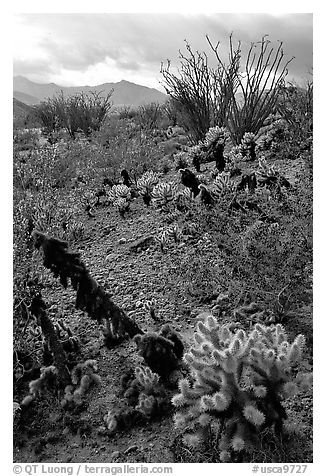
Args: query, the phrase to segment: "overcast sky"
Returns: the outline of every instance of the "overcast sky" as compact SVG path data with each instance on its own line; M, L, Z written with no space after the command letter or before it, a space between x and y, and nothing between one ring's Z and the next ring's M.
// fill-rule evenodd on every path
M123 79L162 90L160 68L161 61L171 60L173 66L179 66L178 49L186 54L184 39L188 41L194 50L209 51L209 47L205 37L206 33L213 43L221 41L221 54L227 52L228 38L232 31L235 40L241 40L244 52L251 41L257 41L266 33L276 46L278 40L283 41L286 58L296 57L290 65L288 78L300 81L307 77L312 68L312 14L184 14L136 14L20 14L15 16L14 25L14 74L25 76L35 82L54 82L63 86L76 85L95 85L107 82L116 82Z

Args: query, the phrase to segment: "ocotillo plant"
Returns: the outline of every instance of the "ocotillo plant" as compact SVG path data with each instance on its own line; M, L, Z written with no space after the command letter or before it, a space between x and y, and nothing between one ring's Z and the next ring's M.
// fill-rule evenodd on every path
M215 433L219 440L220 459L225 462L230 460L233 452L239 452L246 448L247 450L258 442L258 433L265 427L274 426L276 432L281 432L283 421L287 417L285 409L281 404L282 400L296 394L303 385L310 385L308 376L298 375L294 379L292 369L300 362L305 341L304 335L298 335L293 343L289 342L283 327L279 324L271 327L256 324L252 331L247 334L243 329L231 330L231 326L221 325L212 315L206 317L206 321L198 323L195 335L195 345L183 356L191 371L192 379L183 379L179 381L180 393L173 397L172 402L177 408L175 419L175 427L187 431L183 441L194 448L204 442L211 432Z
M100 323L104 323L104 334L108 344L111 340L116 341L121 339L127 334L132 337L143 332L135 322L127 316L127 314L115 304L104 290L91 276L85 265L80 258L80 254L69 251L67 243L57 239L48 237L44 234L35 230L32 235L36 249L42 248L44 259L43 263L45 267L51 270L55 277L59 276L61 284L67 288L69 279L74 290L77 291L76 304L76 308L87 312L90 317Z

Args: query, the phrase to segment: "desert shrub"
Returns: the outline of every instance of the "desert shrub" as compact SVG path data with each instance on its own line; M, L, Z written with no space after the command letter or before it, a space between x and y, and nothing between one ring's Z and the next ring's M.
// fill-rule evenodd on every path
M62 124L72 139L76 139L76 133L82 131L87 137L94 131L99 130L108 113L112 106L109 100L113 92L112 90L106 97L102 97L100 92L91 92L90 94L78 93L72 96L65 97L62 91L60 94L49 100L51 105L54 109L60 124Z
M165 114L164 109L159 103L152 102L148 104L139 106L135 115L134 119L135 123L139 125L143 129L151 131L162 129L162 125Z
M305 87L300 87L292 83L289 83L282 88L277 107L278 111L288 124L292 136L300 140L301 149L306 149L310 150L312 145L313 121L313 85L312 81L308 81Z
M13 139L14 151L18 152L19 151L31 151L38 147L39 135L39 129L15 129L14 132Z
M119 118L117 115L112 115L107 120L98 133L93 135L94 142L104 148L106 156L115 170L127 169L133 175L140 175L150 169L156 171L160 168L160 160L163 155L163 143L161 144L156 136L152 131L143 129L132 119Z
M251 210L246 205L248 198L246 192L238 193L237 201L244 204L243 209L232 210L228 196L221 197L214 207L196 215L201 232L209 231L214 248L220 249L220 258L224 264L219 271L219 279L230 292L235 300L240 294L265 303L265 307L271 309L280 320L289 316L307 301L311 287L312 239L312 198L311 179L304 172L298 186L290 190L282 189L280 193L277 189L269 190L265 187L259 187L249 202Z
M44 135L50 136L54 133L58 131L63 126L62 122L59 118L54 99L49 98L47 101L43 101L38 105L34 106L35 115L41 123Z

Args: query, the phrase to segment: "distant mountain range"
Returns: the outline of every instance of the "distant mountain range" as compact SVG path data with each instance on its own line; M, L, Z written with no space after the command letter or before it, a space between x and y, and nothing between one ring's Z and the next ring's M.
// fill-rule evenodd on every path
M54 83L42 84L33 82L22 76L15 76L13 80L13 94L14 98L26 104L31 105L37 104L46 99L51 98L62 91L65 96L73 95L82 92L99 92L105 97L112 89L114 90L110 100L115 106L139 106L153 102L162 103L166 101L167 96L154 88L150 88L129 82L123 80L117 83L106 83L95 86L89 86L67 87L60 86Z

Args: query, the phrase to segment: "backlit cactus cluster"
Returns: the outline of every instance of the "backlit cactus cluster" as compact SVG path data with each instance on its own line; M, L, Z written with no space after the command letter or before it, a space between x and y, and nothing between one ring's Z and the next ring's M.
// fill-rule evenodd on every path
M55 383L58 372L56 367L51 365L47 367L42 367L40 370L40 376L38 379L30 381L29 386L29 394L23 400L21 404L22 407L27 407L33 401L38 397L42 395L46 390L46 389L50 387Z
M250 159L251 160L255 160L256 158L256 138L254 134L249 132L246 132L243 137L239 148L242 157L246 157Z
M179 242L182 236L182 231L178 225L179 224L172 224L166 229L161 231L155 238L156 240L159 244L162 251L164 251L165 247L171 238L173 239L175 243Z
M277 145L284 141L285 137L285 132L287 124L284 119L276 119L272 123L268 125L263 128L263 133L260 137L257 145L259 150L263 152L268 151L272 151L277 149Z
M152 192L152 196L154 204L159 208L163 210L169 210L169 206L175 198L176 194L176 185L171 182L160 182L153 188Z
M218 174L215 179L213 183L213 192L219 196L225 195L223 194L227 193L234 193L236 190L236 185L234 181L230 177L230 173L226 172L221 172L223 173Z
M157 242L159 245L162 252L166 251L165 250L165 248L169 240L169 235L167 231L168 230L162 230L154 237Z
M180 335L169 325L165 324L161 328L159 332L148 332L142 335L136 335L134 338L139 353L151 370L164 378L168 378L172 372L180 366L184 348Z
M298 374L293 378L293 367L300 363L305 342L304 335L298 335L293 343L289 342L284 329L280 324L268 327L257 323L249 333L230 325L220 325L214 316L209 315L204 322L199 321L194 338L196 342L184 358L190 369L191 377L179 381L179 393L173 397L172 402L177 409L174 419L176 427L185 432L184 443L195 448L204 443L211 433L215 434L219 441L220 461L229 462L233 455L245 449L250 450L258 441L259 432L265 427L274 425L275 431L281 431L283 421L287 415L281 401L296 394L299 390L311 386L310 375Z
M92 385L98 385L102 382L97 372L97 362L94 360L88 360L83 363L81 363L75 366L71 373L71 380L73 385L68 385L65 389L65 393L63 398L61 404L64 408L69 407L76 405L80 405L85 394Z
M194 200L194 195L190 188L186 187L182 188L184 189L178 191L175 196L175 205L176 209L183 212L183 213L189 210L193 204Z
M157 302L156 299L153 299L145 301L143 306L145 310L149 311L150 315L151 318L155 321L157 320L156 311Z
M205 138L203 142L205 147L210 147L212 144L217 145L225 145L226 141L228 137L228 133L226 128L217 126L209 129L205 136Z
M118 431L130 427L134 424L148 421L148 420L161 414L165 414L171 407L171 403L168 397L165 389L161 382L159 375L153 372L147 367L140 366L135 368L132 372L129 371L121 377L121 382L124 398L128 404L126 408L118 410L110 410L104 417L105 428L108 434L113 434Z
M135 408L140 412L146 417L150 418L152 416L158 411L161 404L164 403L164 398L165 394L164 387L160 383L160 378L158 374L154 373L147 367L137 367L135 370L135 376L140 386L141 390L138 397L138 403Z
M173 157L175 165L175 169L178 170L181 168L185 168L189 166L189 155L187 151L181 151L177 153Z
M84 238L85 234L85 227L84 223L80 221L73 220L68 224L68 228L67 230L68 238L67 236L68 241L78 241Z
M154 187L159 183L159 178L158 174L152 171L146 171L138 181L137 183L137 187L140 194L140 195L145 196L150 196Z
M241 165L243 161L243 157L240 148L240 146L233 146L231 150L226 155L226 159L225 172L231 173L230 174L231 178L233 176L240 175L241 173Z
M256 172L257 178L258 178L258 182L260 186L270 186L275 189L275 188L280 191L281 187L291 188L290 182L283 176L281 175L279 170L272 166L267 164L265 157L261 157L259 160L259 168Z
M107 197L108 202L113 204L118 210L121 215L124 216L125 212L129 210L131 199L131 192L130 188L123 184L114 185L109 191Z
M264 156L259 159L259 168L256 173L257 173L258 177L262 176L265 177L269 177L274 176L279 172L273 166L268 164Z

